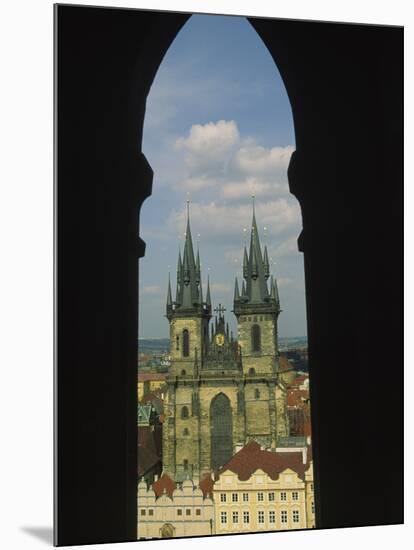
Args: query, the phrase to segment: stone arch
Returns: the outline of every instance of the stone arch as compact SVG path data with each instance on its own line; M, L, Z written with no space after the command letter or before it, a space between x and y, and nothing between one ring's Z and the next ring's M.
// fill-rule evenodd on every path
M173 538L174 536L174 527L169 523L165 523L160 529L160 537L163 538Z
M313 386L318 388L318 406L312 409L312 423L319 428L314 435L316 469L325 503L323 516L317 506L318 527L347 526L364 523L400 523L402 515L400 451L388 456L393 481L375 502L370 498L383 468L381 460L373 466L370 456L351 466L349 496L355 494L363 482L367 484L366 496L357 502L334 498L337 492L324 487L342 489L334 471L338 459L352 464L352 450L346 442L356 429L351 417L343 422L343 431L335 436L335 418L329 418L338 397L329 390L334 384L364 400L350 381L342 380L348 357L337 355L338 367L333 373L330 362L336 351L336 336L353 325L356 333L372 335L378 341L399 341L401 333L401 181L401 97L402 93L401 28L340 24L336 25L264 18L250 18L251 23L275 59L289 95L295 123L296 146L289 172L290 190L301 202L304 230L298 244L304 253L308 303L312 304L309 357ZM145 242L136 236L137 210L151 193L152 172L144 156L135 149L140 146L146 98L153 78L168 48L190 15L184 14L101 9L58 5L60 80L75 83L82 73L84 93L73 93L74 87L63 87L59 92L59 137L65 138L65 147L59 147L58 188L65 200L58 201L59 241L66 253L58 258L58 276L66 269L65 292L59 292L59 317L79 318L77 303L84 304L84 322L72 323L60 335L58 396L68 405L80 379L84 391L79 393L76 408L92 415L114 370L113 338L90 346L90 318L94 319L97 334L111 328L113 337L125 343L116 365L124 374L123 384L111 387L111 401L117 405L101 412L108 429L92 440L78 425L59 444L59 467L66 481L65 504L79 510L79 542L104 541L117 532L122 540L133 540L136 531L135 492L136 451L134 447L136 396L132 390L125 399L124 385L136 386L136 372L130 367L136 360L138 258L145 254ZM81 463L83 454L106 449L108 438L118 436L118 426L125 421L125 408L131 420L124 450L102 463L109 483L96 487L87 500L75 491L78 470L73 468L73 452L86 479L94 477L93 467ZM357 353L354 366L361 378L361 388L374 383L376 395L389 391L383 346L370 349L370 361L383 367L373 383L368 369L364 373L365 355ZM365 426L401 425L400 402L401 369L396 369L397 390L388 395L389 405L378 421L378 409L369 413ZM366 288L350 283L357 256L362 280L372 281L363 298L370 315L355 316L355 295ZM105 257L117 259L106 264L106 277L102 278L102 266L90 252L90 242L101 242ZM72 541L73 523L60 513L59 545ZM95 316L97 304L115 288L120 288L119 299L111 301L101 316ZM107 503L109 493L113 503L129 503L127 518L111 513ZM84 261L84 274L97 285L81 285L76 275L80 254ZM363 432L368 444L379 445L375 428ZM109 102L113 106L99 134L95 133ZM398 347L391 352L393 364L402 365L402 354ZM97 137L96 155L88 154L91 134ZM377 295L393 292L395 299L380 304ZM121 470L130 483L119 483L119 479L109 474ZM99 521L92 521L88 512L93 501ZM105 85L109 76L118 80L117 90ZM385 269L382 262L385 238L389 257ZM87 342L81 355L72 341ZM68 212L77 210L77 225L73 224ZM363 477L365 470L375 468L370 481ZM353 163L348 162L349 143L353 143ZM74 139L68 139L76 126L83 128ZM95 206L109 204L103 217ZM341 270L328 252L335 249ZM387 454L386 443L380 443L379 455ZM332 296L344 307L331 308ZM384 218L388 219L386 236L382 231ZM60 418L58 428L65 428L67 420ZM92 184L94 178L106 184L98 187ZM347 223L352 204L353 224ZM325 207L322 212L320 197L325 197ZM82 116L87 103L90 116ZM374 161L387 157L386 165ZM376 82L376 93L372 93L372 81ZM324 352L318 342L325 340ZM102 162L110 156L112 163ZM394 319L391 325L383 320Z
M212 400L210 406L210 427L211 449L211 468L216 469L223 465L230 459L233 454L233 423L231 403L229 398L224 393L220 392Z

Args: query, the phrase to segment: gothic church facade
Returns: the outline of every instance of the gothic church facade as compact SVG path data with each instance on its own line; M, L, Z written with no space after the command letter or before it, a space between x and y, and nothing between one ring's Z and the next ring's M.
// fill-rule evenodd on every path
M286 388L279 367L279 360L277 324L280 307L276 280L270 274L268 254L266 245L262 254L254 211L253 212L249 253L244 249L243 278L241 291L236 277L234 295L234 311L238 325L238 339L230 333L221 305L215 309L217 315L209 328L212 312L210 285L208 280L205 301L203 297L199 252L195 258L188 216L183 256L178 256L176 297L173 302L170 280L168 286L166 314L170 324L170 344L171 364L167 380L168 389L164 407L165 417L163 427L163 471L178 482L188 477L195 479L224 465L247 441L254 440L267 448L276 448L279 437L289 435L286 408Z

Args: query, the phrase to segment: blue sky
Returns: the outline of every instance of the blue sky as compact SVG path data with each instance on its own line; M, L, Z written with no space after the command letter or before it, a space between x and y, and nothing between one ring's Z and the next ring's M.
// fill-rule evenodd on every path
M256 196L256 215L262 244L267 243L272 261L272 271L277 277L282 310L279 322L280 336L302 336L306 334L303 259L295 244L301 228L300 208L295 198L289 194L286 171L295 143L291 109L285 88L274 62L257 34L245 18L220 16L194 15L185 25L169 49L154 80L147 102L143 141L143 150L154 171L153 194L146 201L141 209L140 234L147 244L146 256L140 261L140 337L151 338L169 336L168 322L164 317L168 272L171 271L174 294L178 245L184 241L186 199L190 199L191 224L194 241L199 241L204 285L209 272L214 307L220 302L226 306L228 322L235 328L235 318L231 312L235 275L239 276L244 243L250 229L252 210L252 193Z

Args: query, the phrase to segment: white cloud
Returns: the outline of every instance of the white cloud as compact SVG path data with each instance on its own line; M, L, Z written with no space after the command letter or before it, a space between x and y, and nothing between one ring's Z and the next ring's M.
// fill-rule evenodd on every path
M289 164L290 158L294 150L293 146L267 148L251 143L240 148L235 155L232 164L233 168L243 174L255 176L269 176L277 180L282 176L285 176Z
M187 137L181 137L176 140L175 145L176 150L184 152L184 161L189 171L189 175L218 174L223 171L234 153L234 149L240 143L240 137L237 125L234 121L219 120L217 123L211 122L204 125L196 124L192 126Z
M178 138L175 143L175 150L182 154L186 172L175 184L176 189L184 192L199 193L206 189L216 188L218 197L225 201L243 201L254 193L259 200L266 200L278 196L289 195L289 191L287 179L287 170L291 155L294 150L293 146L265 148L259 145L251 137L241 140L239 131L235 121L220 120L202 125L197 124L192 126L187 136Z

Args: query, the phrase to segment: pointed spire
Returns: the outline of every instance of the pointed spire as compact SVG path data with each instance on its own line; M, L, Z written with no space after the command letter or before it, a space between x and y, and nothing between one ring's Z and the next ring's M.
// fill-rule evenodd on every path
M248 264L249 264L247 252L246 245L244 248L243 268L243 277L246 279L248 276Z
M167 308L171 306L172 308L172 297L171 288L170 273L168 276L168 283L167 300Z
M266 279L270 278L269 277L269 261L268 256L267 247L265 244L264 251L264 257L263 261L264 267L264 274Z
M245 281L243 281L242 286L242 296L243 298L246 294L246 288Z
M196 282L199 283L200 281L201 275L200 258L199 253L199 249L197 246L197 250L196 269Z
M208 308L211 308L211 303L210 286L209 277L208 275L207 288L206 304Z
M177 266L177 282L178 284L182 284L182 268L183 270L181 255L181 251L179 247L179 252Z
M240 298L239 289L238 280L236 276L235 281L234 297L234 301L238 301Z
M280 307L280 303L278 290L277 283L276 279L274 279L273 286L273 294L276 301L279 307Z
M199 286L199 303L202 304L203 304L203 293L202 286L202 282L200 279Z

